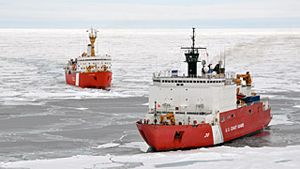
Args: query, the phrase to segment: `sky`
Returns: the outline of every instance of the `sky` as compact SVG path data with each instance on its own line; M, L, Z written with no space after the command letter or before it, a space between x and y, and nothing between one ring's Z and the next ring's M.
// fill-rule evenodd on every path
M300 0L0 0L0 28L85 28L91 26L111 28L189 28L193 26L208 28L296 28L300 27Z

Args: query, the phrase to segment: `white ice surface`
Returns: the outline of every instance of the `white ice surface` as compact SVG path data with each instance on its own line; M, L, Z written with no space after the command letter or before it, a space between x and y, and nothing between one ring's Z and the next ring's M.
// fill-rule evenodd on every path
M300 146L278 147L263 147L259 148L239 147L241 148L224 146L217 146L219 147L203 148L193 150L150 153L144 153L133 155L129 155L117 156L113 155L97 156L77 156L66 158L43 160L24 161L0 163L0 167L9 168L49 169L96 169L113 167L128 168L130 166L134 166L138 168L176 168L180 169L185 168L226 169L238 168L253 169L281 169L285 168L294 169L298 169L300 164ZM144 147L144 143L140 143L140 147ZM138 146L138 142L134 144Z
M94 148L98 149L102 149L116 147L120 145L121 144L115 143L105 143L107 144L102 144L97 146L97 147Z
M297 108L300 108L300 105L296 105L293 107Z
M148 146L145 142L129 142L131 143L127 143L123 145L120 145L120 147L131 148L137 148L141 150L142 152L146 152L147 151L149 147Z
M76 108L74 109L81 110L87 110L89 108L81 107L80 108Z

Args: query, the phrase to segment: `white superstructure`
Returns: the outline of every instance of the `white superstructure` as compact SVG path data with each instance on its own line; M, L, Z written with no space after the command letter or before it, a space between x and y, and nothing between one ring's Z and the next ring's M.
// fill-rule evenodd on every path
M89 72L106 71L111 71L111 56L106 54L107 55L97 55L93 57L78 57L77 60L77 68L76 68L78 72Z
M154 75L153 78L153 84L150 88L149 101L149 115L153 116L154 111L161 114L166 114L171 112L174 114L177 123L181 122L182 124L193 123L196 119L197 123L208 120L208 115L213 116L218 113L234 109L237 107L236 102L236 85L233 81L233 78L229 78L217 76L211 76L208 78L207 76L189 77L171 77L162 77Z
M192 38L193 42L192 47L182 47L187 50L185 54L187 64L188 64L187 76L178 76L178 70L173 70L170 72L153 73L153 84L150 88L149 95L149 113L147 114L145 119L151 124L162 123L163 121L167 121L167 123L184 124L197 124L205 122L208 123L216 123L220 121L219 116L220 113L235 109L242 104L237 102L237 95L242 93L245 96L251 96L251 78L249 73L238 75L238 78L242 78L247 79L247 86L245 85L238 85L234 73L225 73L225 68L224 61L220 61L215 65L209 64L207 65L205 60L202 60L202 66L200 67L201 73L197 73L197 64L199 56L198 50L204 49L206 52L206 48L202 47L195 47L194 43L195 39L194 32L194 28ZM240 79L238 83L246 83L243 79Z
M88 31L89 33L90 44L88 44L87 51L82 53L81 56L78 57L74 59L70 59L66 67L65 66L66 71L71 73L72 72L81 73L92 72L107 71L111 71L111 56L107 54L103 55L96 55L95 46L95 41L97 37L97 32L99 32L95 29L91 28L92 29Z

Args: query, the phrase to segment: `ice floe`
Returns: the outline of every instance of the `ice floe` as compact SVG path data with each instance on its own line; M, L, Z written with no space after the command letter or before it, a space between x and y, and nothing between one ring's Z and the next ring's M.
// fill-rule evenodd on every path
M20 161L14 162L0 163L0 167L7 168L46 169L51 169L55 168L62 169L91 169L114 168L176 168L180 169L185 168L200 168L213 169L217 168L222 169L243 168L252 169L263 169L267 168L278 169L286 168L293 169L298 169L300 162L300 146L278 147L262 147L258 148L244 147L240 147L218 146L219 147L201 148L193 150L163 152L143 153L132 155L123 155L117 156L115 155L95 156L80 155L66 158L51 159L45 160ZM134 143L133 145L138 145L138 143Z

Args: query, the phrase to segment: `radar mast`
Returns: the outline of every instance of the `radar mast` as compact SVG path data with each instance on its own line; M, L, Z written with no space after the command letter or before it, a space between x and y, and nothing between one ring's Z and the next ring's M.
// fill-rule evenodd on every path
M207 49L204 47L195 47L195 28L191 28L193 29L193 33L191 38L192 40L192 46L190 47L182 47L180 48L186 50L185 55L186 59L185 62L187 62L188 66L188 77L197 77L197 62L199 62L198 57L199 59L199 49Z

